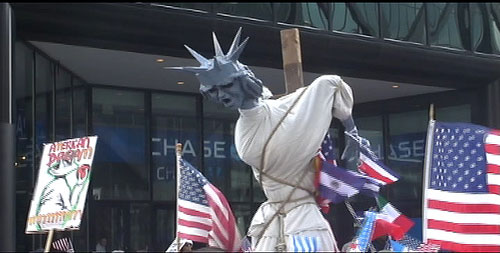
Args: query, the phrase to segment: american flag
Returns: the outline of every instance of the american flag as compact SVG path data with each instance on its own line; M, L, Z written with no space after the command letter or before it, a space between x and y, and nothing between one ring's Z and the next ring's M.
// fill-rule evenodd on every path
M391 240L392 249L393 251L402 252L437 252L440 250L440 246L436 244L430 244L424 243L415 238L412 237L408 235L404 235L404 236L401 240L397 241L393 241ZM399 244L403 246L404 247L400 247L396 245Z
M52 242L52 248L53 248L59 251L66 252L74 252L74 249L71 241L69 238L65 237Z
M473 124L463 123L446 123L430 121L427 136L427 149L425 163L425 180L423 226L423 234L424 242L439 244L442 249L454 251L500 251L500 197L499 193L500 177L500 131Z
M237 251L240 249L241 239L234 216L228 202L222 193L214 186L196 169L186 161L181 158L180 163L180 184L178 204L178 237L204 243L208 243L209 247L216 247L228 251Z

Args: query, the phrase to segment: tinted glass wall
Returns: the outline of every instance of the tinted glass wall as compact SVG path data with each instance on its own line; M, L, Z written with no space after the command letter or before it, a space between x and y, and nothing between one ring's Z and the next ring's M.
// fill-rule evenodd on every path
M57 64L49 57L25 42L17 41L14 46L14 79L15 91L14 96L16 136L16 229L16 250L21 251L27 251L42 248L45 242L45 235L28 235L24 233L28 211L38 172L39 161L41 156L44 143L52 142L86 135L87 114L86 91L86 86L85 82L63 67ZM85 248L87 244L86 228L87 224L84 216L80 230L67 235L73 238L75 247Z
M200 14L240 17L258 20L260 24L289 24L310 29L363 35L370 37L410 42L421 45L491 54L500 54L500 3L319 3L281 2L276 3L162 3L153 5L166 5L196 10Z

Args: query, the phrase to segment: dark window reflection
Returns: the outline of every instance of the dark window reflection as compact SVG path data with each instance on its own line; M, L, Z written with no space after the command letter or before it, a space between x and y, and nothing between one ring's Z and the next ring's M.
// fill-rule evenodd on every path
M389 145L387 153L389 167L401 175L400 180L384 188L388 196L388 200L395 203L396 208L411 217L420 217L422 184L423 164L425 145L425 139L428 121L428 112L423 110L419 111L391 114L389 116Z
M93 89L92 101L93 131L98 137L96 153L94 160L93 193L95 199L145 200L149 198L149 172L146 164L144 99L144 93L140 92L109 89L101 89Z
M15 160L16 178L16 211L18 215L16 215L16 227L24 227L26 223L26 219L31 199L31 193L34 186L33 164L34 160L33 155L33 108L32 110L33 102L32 88L33 80L33 51L24 44L16 41L14 51L14 77L13 81L16 89L14 120L16 137L16 156ZM29 251L31 244L31 237L25 234L23 230L17 228L16 233L16 247L17 251Z
M221 190L230 201L251 201L251 169L239 158L234 145L234 126L239 114L220 105L209 101L204 101L204 123L203 128L204 138L204 173L208 180Z
M471 30L472 42L472 50L483 53L492 53L496 54L500 53L500 5L497 3L470 3Z
M168 248L173 241L175 237L175 210L176 212L175 206L172 205L170 206L156 209L154 215L155 219L153 225L156 233L152 234L154 241L154 245L150 250L158 252L163 251Z
M350 33L360 33L360 28L353 17L349 8L347 4L345 3L335 3L334 5L333 16L333 24L332 30Z
M163 4L165 5L178 7L190 9L206 11L208 12L212 10L213 3L192 3L188 2L182 3L173 3L167 2L165 3L156 3L159 4Z
M58 66L56 69L56 82L55 99L56 97L55 106L55 115L56 113L55 122L55 134L56 132L55 140L57 141L70 138L71 136L71 76L69 72L62 68Z
M36 142L35 149L36 147L35 160L35 175L37 175L37 166L43 151L43 143L53 142L53 123L52 121L54 116L52 110L53 107L52 102L53 94L52 96L54 81L54 66L49 60L36 52L35 57L35 67L36 71L35 76L35 89L36 93L35 106L35 130Z
M78 78L73 78L73 118L72 116L73 122L73 137L78 137L87 136L87 116L88 112L87 97L87 90L85 86L85 82Z
M272 21L273 17L272 7L272 3L219 3L215 4L215 11L219 13L230 14L236 16L255 18L258 19Z
M201 171L201 164L202 150L200 146L200 128L197 117L196 110L197 101L195 96L168 95L166 94L152 94L151 148L152 166L153 200L175 200L176 170L176 143L183 143L183 158L189 162L195 167Z
M468 28L468 24L464 23L468 20L468 15L466 10L467 6L466 4L458 3L427 3L427 16L429 44L437 46L448 47L462 49L470 49L470 35Z
M380 3L381 13L380 23L382 35L383 38L388 38L406 41L410 41L425 44L425 9L423 3Z

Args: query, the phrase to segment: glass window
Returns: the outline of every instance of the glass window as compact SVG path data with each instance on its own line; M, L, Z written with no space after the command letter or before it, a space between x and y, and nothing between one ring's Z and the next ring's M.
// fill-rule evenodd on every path
M236 16L247 17L259 19L273 21L272 3L217 3L215 7L218 13L230 14Z
M34 185L33 156L33 94L33 50L29 48L22 42L16 42L14 50L14 68L13 79L15 90L15 97L14 101L15 111L14 121L16 134L16 157L15 161L16 177L16 212L23 215L16 215L16 227L18 228L26 226L26 217L31 199L31 193ZM16 229L16 247L17 251L29 251L31 243L31 237L25 234L22 229Z
M54 72L53 65L49 60L37 53L35 56L35 67L36 71L35 76L35 89L36 93L35 108L35 130L36 142L35 149L36 147L35 163L40 160L43 150L43 144L46 143L52 142L53 138L53 125L52 121L54 116L52 110L53 107L52 102L53 94L52 96L54 81ZM38 166L35 166L36 171Z
M449 122L471 122L471 105L467 104L465 105L451 106L447 107L437 108L436 110L436 114L435 116L438 121Z
M387 165L401 175L400 180L388 186L383 188L387 193L388 200L394 203L399 210L411 217L421 217L421 201L422 181L423 163L425 148L425 140L428 123L428 112L424 110L408 112L389 115L389 138L388 163Z
M500 53L500 5L497 3L470 3L471 30L472 42L472 50L483 53L492 53L496 54Z
M92 94L92 125L94 134L98 136L95 159L94 157L93 194L95 199L145 200L149 198L149 170L146 164L145 131L144 92L139 92L113 89L95 88Z
M152 93L151 149L153 177L153 200L175 200L176 172L176 143L183 143L183 158L193 165L193 166L202 172L201 163L202 153L200 135L200 124L197 118L197 100L195 96L190 96L163 94Z
M429 44L439 46L463 49L470 49L470 36L469 31L466 26L469 26L465 22L468 18L466 14L466 4L456 3L426 3L427 7L427 16L428 32Z
M17 190L21 190L30 191L33 186L33 152L32 145L33 137L32 133L33 121L33 100L32 96L33 74L33 50L29 49L24 43L18 42L15 45L15 58L14 79L14 84L16 88L15 109L16 149L16 160Z
M55 127L56 141L67 139L71 137L71 74L67 71L60 67L56 67L56 84L55 99L56 97L55 106Z
M353 16L348 6L348 4L344 3L334 3L333 18L333 25L332 30L350 33L355 33L359 34L360 32L360 28L359 26L353 18Z
M384 154L383 131L382 116L374 116L370 117L360 117L355 119L355 123L358 129L359 135L367 139L370 143L371 149L380 159L384 160Z
M153 225L155 228L155 233L152 235L154 239L154 246L149 250L158 252L163 251L168 248L173 241L175 237L175 226L176 222L175 217L175 213L176 211L175 206L170 206L170 208L160 208L156 209L155 214L155 221Z
M410 41L425 44L425 9L422 3L380 3L379 5L381 9L381 18L380 23L382 35L383 38L388 38L406 41Z
M130 222L130 235L129 242L130 244L128 250L130 252L148 252L150 247L150 241L149 239L151 234L150 231L151 219L150 221L151 213L149 204L144 204L132 203L129 208Z
M85 82L78 78L73 77L73 118L72 116L73 122L73 137L78 137L87 136L87 116L88 112L87 99L87 90L85 86Z
M210 12L214 4L212 3L192 3L188 2L180 3L173 3L167 2L169 3L159 3L157 4L162 4L184 8L190 9L199 10Z
M234 129L235 123L239 115L238 111L233 111L211 101L203 100L204 110L204 123L203 127L204 139L204 173L208 180L221 190L230 201L251 201L251 179L252 173L250 167L243 162L238 155L234 143Z
M331 26L330 23L330 19L332 15L333 7L333 3L301 3L302 7L302 15L305 26L306 25L325 30L329 30Z
M231 207L233 211L239 231L242 236L246 235L248 229L250 225L250 223L253 217L254 213L251 208L251 204L237 204L231 203Z

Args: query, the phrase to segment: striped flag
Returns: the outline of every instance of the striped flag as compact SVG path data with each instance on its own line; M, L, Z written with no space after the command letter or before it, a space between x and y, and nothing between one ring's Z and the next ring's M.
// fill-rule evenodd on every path
M427 242L440 245L442 249L454 251L489 251L500 252L500 197L499 193L500 177L500 131L473 124L463 123L444 123L430 120L427 137L424 177L425 186L424 193L423 224L423 240Z
M375 212L371 211L366 211L365 214L365 218L363 219L363 223L361 227L358 231L356 236L350 246L349 252L366 252L368 248L370 245L371 239L374 232L374 228L377 215Z
M368 175L378 182L380 185L384 185L393 183L399 180L400 177L399 174L392 170L382 163L378 157L368 147L364 145L360 145L360 157L359 157L361 164L358 168L359 171Z
M289 245L292 245L290 249L286 249L290 252L317 252L318 250L319 245L320 241L319 237L306 236L294 235L290 235L289 238Z
M333 143L328 133L322 144L320 151L317 156L317 162L315 185L320 193L317 200L325 213L328 213L325 210L324 205L328 206L329 203L338 203L343 201L346 199L359 193L374 197L377 196L380 188L379 182L371 177L354 171L347 170L337 166L335 159L335 155L333 147Z
M417 239L407 235L405 235L402 239L398 241L390 240L391 248L394 252L437 252L440 250L440 246L436 244L429 244L423 243Z
M386 215L386 220L389 222L399 226L404 234L406 234L415 224L412 220L403 214L402 214L391 204L386 200L383 197L379 196L377 202L379 206L380 212L381 213Z
M336 166L323 160L321 169L320 178L319 188L321 197L329 200L333 203L338 203L343 201L348 198L357 194L366 182L364 179L353 174L342 168Z
M241 239L234 216L228 202L222 193L214 186L196 169L186 161L181 158L180 163L180 185L178 203L178 237L208 244L210 247L214 247L222 249L226 251L240 251Z
M52 248L53 248L59 251L66 252L74 252L74 249L71 241L70 238L66 237L65 237L52 242Z

